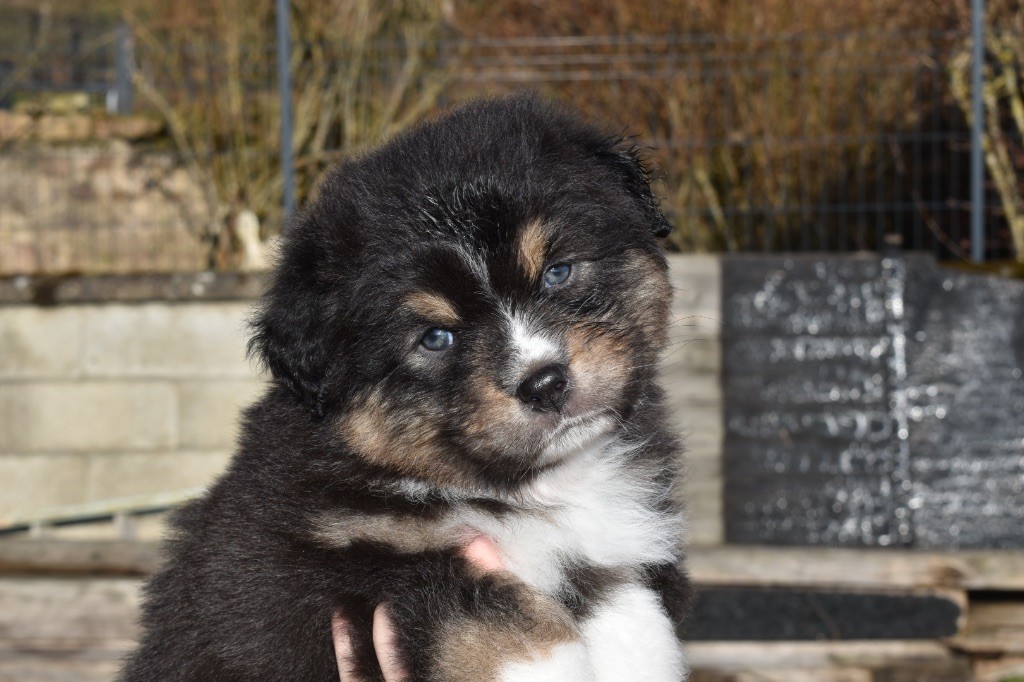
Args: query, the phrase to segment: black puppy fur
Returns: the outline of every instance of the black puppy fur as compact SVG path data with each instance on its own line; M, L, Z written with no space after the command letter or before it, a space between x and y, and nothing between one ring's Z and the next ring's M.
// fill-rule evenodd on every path
M680 624L689 594L677 542L665 561L618 566L600 565L581 555L559 554L561 578L549 604L533 588L506 574L482 574L458 554L472 529L447 523L456 513L500 523L524 512L523 491L577 455L572 444L555 447L550 440L559 418L586 413L615 417L608 437L623 445L624 469L642 476L652 512L672 521L679 445L668 426L654 370L667 333L669 285L658 241L669 229L649 186L647 170L632 146L533 96L472 103L403 134L375 151L335 167L323 180L315 199L286 226L278 268L255 319L251 350L273 374L267 393L245 412L236 456L207 495L177 513L163 566L145 588L142 642L122 670L121 680L338 680L330 627L332 611L344 613L356 651L350 668L364 680L382 680L369 636L373 609L386 601L398 633L400 659L413 680L476 679L500 660L469 670L458 668L477 651L451 632L519 632L544 644L571 634L625 580L654 589L674 623ZM516 395L523 376L537 368L516 365L509 314L552 341L556 361L569 371L563 415ZM420 341L433 328L453 331L451 347L429 351ZM570 263L569 279L561 284L551 266Z

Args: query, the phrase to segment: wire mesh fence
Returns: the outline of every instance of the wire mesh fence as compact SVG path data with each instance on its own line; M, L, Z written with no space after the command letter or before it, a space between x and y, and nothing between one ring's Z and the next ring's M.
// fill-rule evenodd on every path
M967 171L970 131L961 106L949 89L953 60L970 46L964 35L954 32L886 33L865 32L833 35L724 37L702 36L517 41L477 45L458 79L487 91L516 84L540 85L602 120L614 120L632 112L645 116L643 141L653 147L664 176L665 206L677 226L675 241L684 250L773 251L806 250L870 250L879 248L886 235L896 235L906 248L933 251L943 257L961 257L968 250L967 213L970 201ZM1000 252L997 206L989 213L994 239L988 250Z
M571 37L483 40L424 37L332 43L297 42L292 49L295 166L300 204L315 189L316 176L334 159L360 151L444 106L472 97L529 88L565 101L613 129L634 133L648 147L660 173L659 194L676 228L670 240L682 251L875 251L890 243L956 260L970 252L969 91L961 87L969 65L970 37L966 31L863 31L834 34L742 36L700 35ZM237 267L251 237L238 229L246 215L262 223L257 241L273 234L281 220L280 107L273 42L241 46L106 24L81 24L71 50L61 54L45 51L46 40L67 41L69 28L41 38L42 28L25 23L20 41L0 49L0 274L169 271ZM985 191L986 257L1012 258L1012 198L994 177ZM1021 130L997 114L988 141L1006 152L1014 184L1021 171Z

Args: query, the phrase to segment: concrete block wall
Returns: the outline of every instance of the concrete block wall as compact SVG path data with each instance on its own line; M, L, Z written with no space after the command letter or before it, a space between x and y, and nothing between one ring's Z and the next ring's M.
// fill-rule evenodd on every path
M203 486L223 468L231 452L239 409L257 395L263 382L245 358L245 319L249 302L161 302L42 306L26 305L0 306L0 518L45 508Z
M721 260L711 256L673 256L669 258L674 294L670 344L663 357L662 383L667 392L671 411L687 447L684 469L683 498L689 513L689 540L695 544L719 544L723 538L721 457L723 437L723 400L720 380L721 366Z
M71 303L43 307L27 303L0 305L0 519L45 508L184 489L207 484L222 470L232 453L239 410L259 394L264 381L245 358L245 319L252 301L150 300L141 302ZM722 436L719 333L720 265L715 257L671 257L675 294L671 346L665 356L664 383L690 450L686 486L693 542L704 544L719 542L722 534L720 456ZM61 531L63 535L95 532L81 528ZM145 534L159 534L160 523L153 523Z

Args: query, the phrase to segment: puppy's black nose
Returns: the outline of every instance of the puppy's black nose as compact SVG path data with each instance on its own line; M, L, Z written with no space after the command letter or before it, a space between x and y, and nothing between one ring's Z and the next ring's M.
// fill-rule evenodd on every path
M535 411L560 411L566 399L568 391L568 381L565 366L558 364L554 364L545 367L528 376L517 388L517 394L521 401Z

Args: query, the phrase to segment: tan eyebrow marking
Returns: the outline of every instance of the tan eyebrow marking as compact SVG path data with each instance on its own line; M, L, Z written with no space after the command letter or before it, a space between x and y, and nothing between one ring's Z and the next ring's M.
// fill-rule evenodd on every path
M422 291L412 293L405 298L405 305L423 318L443 324L454 325L458 323L460 319L456 310L449 300L440 295Z
M548 233L548 226L538 219L530 222L523 229L517 243L519 264L532 282L539 279L545 261Z

